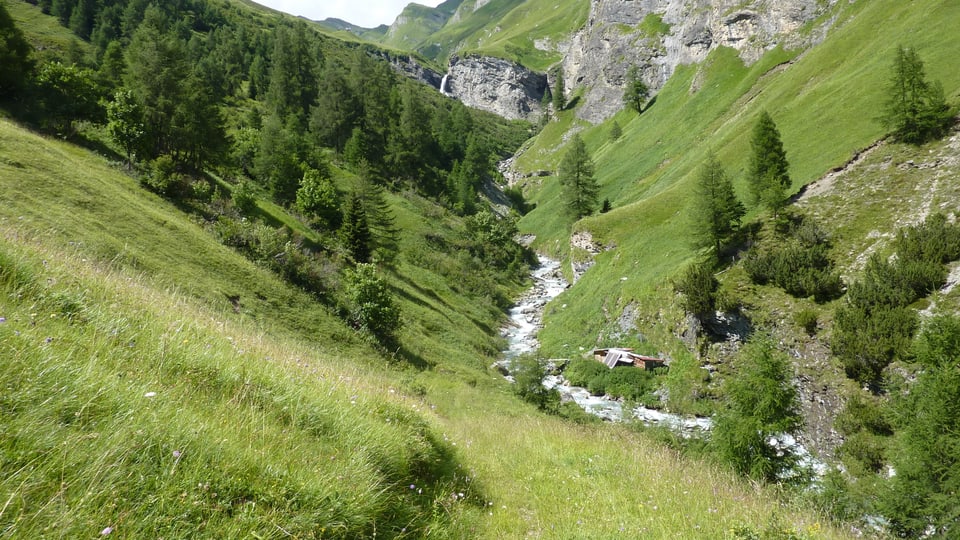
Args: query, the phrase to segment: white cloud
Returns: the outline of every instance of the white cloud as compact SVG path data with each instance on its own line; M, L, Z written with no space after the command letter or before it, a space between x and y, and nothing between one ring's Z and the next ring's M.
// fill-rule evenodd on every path
M410 1L406 0L324 0L320 1L308 0L254 0L259 3L277 10L315 20L321 20L332 17L342 19L358 26L371 28L383 24L391 24ZM418 0L416 3L434 7L444 0Z

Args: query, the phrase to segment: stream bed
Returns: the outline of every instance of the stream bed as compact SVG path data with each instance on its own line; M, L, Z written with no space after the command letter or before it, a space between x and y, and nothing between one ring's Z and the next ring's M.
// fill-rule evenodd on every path
M511 370L514 359L524 354L535 352L539 349L537 334L543 325L543 316L546 306L569 287L561 272L559 262L540 255L540 266L531 272L534 283L509 312L510 318L500 334L507 339L508 347L503 351L503 358L493 366L512 382ZM637 420L648 426L665 426L685 437L701 436L712 428L713 422L712 418L679 415L641 406L626 409L622 401L603 396L594 396L585 388L569 385L562 375L548 375L543 382L544 387L557 390L563 401L573 401L588 413L610 422L620 422L626 420ZM779 450L793 452L800 457L799 467L811 469L818 478L828 470L826 464L811 455L805 447L791 435L783 434L769 440L770 444ZM553 361L558 364L565 361Z
M509 312L510 320L500 333L508 340L508 347L503 353L504 359L496 363L496 368L511 380L512 361L521 355L537 351L539 344L536 336L542 325L542 318L546 305L569 287L562 275L559 262L540 255L540 266L532 272L533 285ZM709 430L712 425L712 419L677 415L641 406L625 409L623 402L604 396L594 396L585 388L569 385L562 375L548 375L543 382L544 387L557 390L564 401L573 401L587 412L607 421L617 422L636 419L648 425L666 426L687 436Z

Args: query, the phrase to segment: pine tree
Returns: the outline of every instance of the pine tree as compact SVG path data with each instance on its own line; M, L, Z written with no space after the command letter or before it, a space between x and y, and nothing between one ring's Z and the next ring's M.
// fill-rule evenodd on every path
M572 139L569 147L561 162L559 170L559 180L562 186L562 195L568 211L576 220L594 213L598 202L599 186L594 178L594 164L581 137L577 134Z
M701 169L697 181L693 214L695 221L696 235L702 245L712 246L718 255L723 243L735 233L745 212L744 208L735 195L732 183L715 155L711 151Z
M638 113L643 112L643 108L649 96L649 89L640 76L640 71L636 66L632 66L627 73L626 83L624 91L623 100L627 105Z
M33 63L30 58L31 47L7 10L4 4L0 2L0 67L0 98L4 98L20 89L33 68Z
M929 83L925 77L923 62L915 50L899 46L893 64L893 72L887 90L887 100L884 113L880 120L888 128L893 130L893 136L906 143L918 144L943 135L952 123L953 114L946 102L942 86L939 82Z
M557 69L555 76L555 86L552 92L553 105L556 112L558 113L564 109L566 105L565 90L564 75L562 67Z
M341 232L344 244L352 260L358 264L370 262L372 251L372 239L363 202L360 193L354 193L351 198L345 214L343 227Z
M770 115L765 110L760 116L754 128L751 140L751 154L748 175L748 183L755 202L764 206L770 210L776 215L786 202L786 190L791 186L791 181L788 171L789 166L778 129Z
M776 448L770 441L780 435L793 433L800 428L802 421L796 389L791 384L792 376L787 355L776 349L772 340L765 336L756 336L741 350L736 367L725 387L727 408L717 415L713 432L713 443L720 457L740 473L755 479L776 482L796 464L797 456L787 450Z

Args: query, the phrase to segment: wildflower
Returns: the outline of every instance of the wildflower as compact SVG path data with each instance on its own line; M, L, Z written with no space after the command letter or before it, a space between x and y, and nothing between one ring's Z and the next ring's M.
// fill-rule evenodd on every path
M158 394L155 392L151 391L144 394L144 397L148 398L152 398L156 396Z
M52 343L53 339L52 337L48 337L46 338L45 339L45 343L49 344Z
M101 532L101 536L106 536L112 533L113 531L112 527L109 526L104 528Z
M1 324L6 322L6 318L1 316L0 317L0 324Z
M174 458L178 460L181 458L182 454L179 450L174 450L173 453L172 452Z

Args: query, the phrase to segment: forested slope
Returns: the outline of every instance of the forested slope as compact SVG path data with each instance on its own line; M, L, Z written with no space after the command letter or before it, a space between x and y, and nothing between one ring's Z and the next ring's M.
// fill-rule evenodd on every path
M515 217L498 218L474 192L491 175L492 161L518 146L530 128L475 113L397 75L369 49L322 36L312 26L241 4L81 2L2 3L3 40L30 46L5 48L21 61L1 83L4 119L0 122L0 358L4 386L0 478L7 501L0 513L1 528L11 537L75 536L308 537L546 537L632 535L721 537L733 530L840 536L807 511L783 509L775 497L710 464L689 462L627 427L579 425L521 402L500 375L487 368L501 346L496 332L511 297L522 285L531 256L515 242Z

